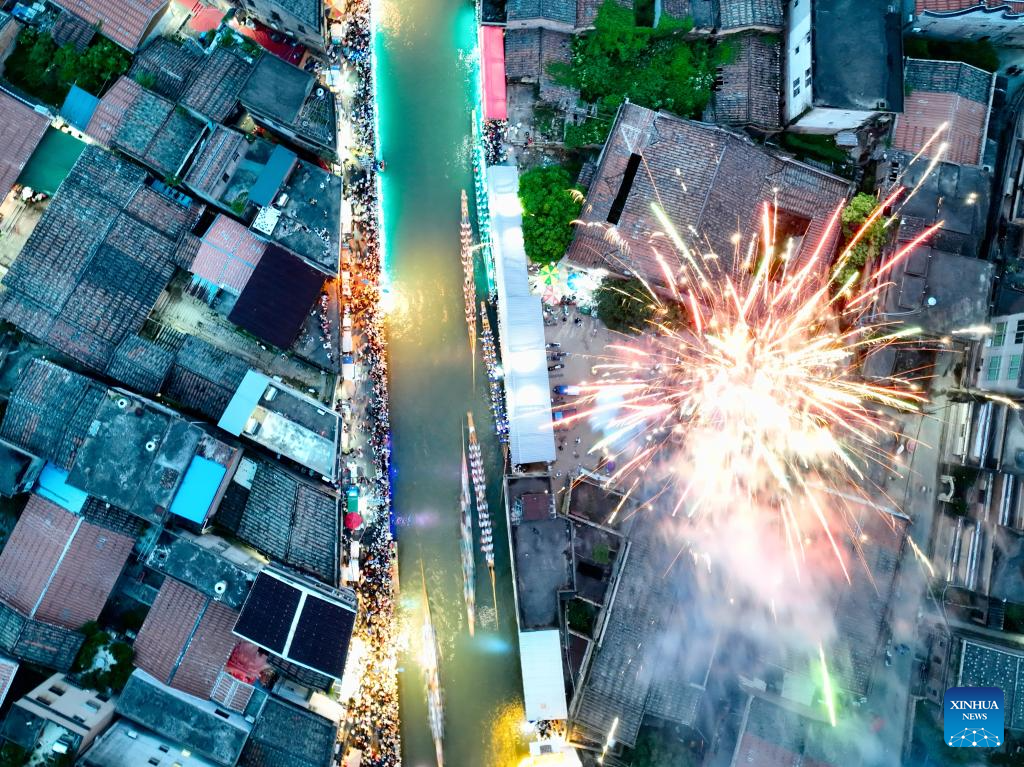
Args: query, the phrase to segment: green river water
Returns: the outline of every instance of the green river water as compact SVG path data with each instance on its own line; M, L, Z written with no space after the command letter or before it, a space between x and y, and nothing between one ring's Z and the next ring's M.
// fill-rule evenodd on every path
M519 728L523 715L506 526L500 501L501 451L493 435L481 359L477 360L474 384L463 309L459 247L459 192L464 188L472 194L470 111L476 85L474 8L465 0L382 0L377 48L381 154L388 166L383 178L386 273L395 306L389 318L395 512L398 516L402 613L410 650L401 657L401 705L404 767L427 767L435 763L418 658L422 622L422 564L441 653L440 672L446 707L445 764L449 767L513 767L526 752ZM487 570L477 552L477 630L474 639L467 634L458 538L462 422L468 408L473 410L488 472L489 494L495 525L498 606L495 612Z

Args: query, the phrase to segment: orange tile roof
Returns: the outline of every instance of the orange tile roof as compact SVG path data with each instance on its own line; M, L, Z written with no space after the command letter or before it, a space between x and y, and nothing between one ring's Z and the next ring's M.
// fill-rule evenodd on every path
M8 193L41 140L49 124L48 117L35 112L32 108L3 92L0 92L0 200Z
M89 23L99 25L100 34L131 51L135 51L143 40L155 19L167 9L169 0L56 0L59 6L81 18Z

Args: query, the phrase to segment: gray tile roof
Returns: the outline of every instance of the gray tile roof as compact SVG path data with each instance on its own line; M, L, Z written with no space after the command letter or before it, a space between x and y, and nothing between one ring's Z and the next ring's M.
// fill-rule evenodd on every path
M181 98L197 73L202 67L202 55L191 48L163 36L156 38L135 56L128 75L138 81L143 75L152 78L151 90L172 101L176 101Z
M170 101L151 91L142 89L134 102L128 109L121 124L113 138L112 145L147 165L165 176L175 175L179 172L204 131L204 124Z
M707 111L711 122L737 126L748 126L766 130L778 129L781 125L781 57L782 45L780 36L761 33L745 33L730 37L726 43L735 46L736 55L729 63L719 68L719 81L714 91Z
M329 719L276 698L270 697L256 721L239 763L240 767L327 767L331 764L338 729Z
M815 243L824 231L829 217L845 200L850 190L849 182L809 166L771 153L740 135L718 127L627 104L620 111L608 141L580 218L593 226L578 227L567 255L571 261L587 266L601 266L620 273L628 270L642 274L656 284L663 283L662 270L649 238L662 229L649 208L656 194L670 220L685 233L693 226L705 250L717 253L721 267L730 271L742 265L733 262L734 240L737 231L745 244L759 236L763 204L777 198L779 210L808 223L803 243ZM616 230L628 247L628 253L605 238L609 212L621 186L629 158L634 152L644 159L627 194ZM797 250L796 258L807 257L811 246Z
M339 499L322 485L310 482L272 462L250 456L258 464L250 492L236 530L239 537L274 558L310 573L329 584L336 584L338 575L338 550L340 531ZM218 521L225 523L224 518L218 517Z
M969 100L988 105L992 83L992 74L972 66L959 62L924 60L907 58L904 77L905 87L911 91L922 91L943 93L950 92Z
M193 336L188 336L177 353L169 374L164 392L165 396L187 408L199 412L214 421L219 419L249 367L244 361Z
M506 14L510 22L524 20L543 19L563 23L571 26L575 26L577 15L577 5L576 0L508 0Z
M103 396L104 388L90 379L41 360L33 360L22 374L9 400L0 429L0 436L30 452L45 458L65 469L70 467L86 436L94 414Z
M238 55L222 48L217 48L200 62L198 73L181 100L182 104L209 118L215 122L224 122L235 110L239 101L239 95L254 66Z
M539 84L539 95L544 101L569 105L575 104L579 97L578 90L556 83L548 73L550 63L570 63L572 34L536 27L507 30L505 38L506 73L509 80L520 80Z
M61 10L51 32L54 42L59 49L70 42L78 52L82 52L87 48L90 42L96 34L96 28L92 25L69 12Z
M174 359L174 353L169 351L149 340L133 335L125 338L116 348L106 369L106 374L133 390L150 396L159 392Z
M26 618L9 606L0 601L0 650L18 659L61 671L69 671L85 637L79 632Z
M177 204L145 185L146 174L141 168L95 146L86 147L2 282L6 289L0 302L0 315L31 335L54 346L93 369L104 371L120 342L137 332L174 270L179 240L184 237L202 210L201 206Z
M781 0L718 0L719 5L720 27L722 31L751 27L768 28L781 30L783 26L783 13Z

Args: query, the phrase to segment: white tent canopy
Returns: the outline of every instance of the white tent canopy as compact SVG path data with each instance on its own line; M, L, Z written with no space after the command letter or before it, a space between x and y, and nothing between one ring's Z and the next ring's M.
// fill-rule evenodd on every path
M522 211L518 195L518 170L511 166L495 166L487 169L492 243L496 272L500 345L504 371L512 465L555 461L555 446L551 415L551 404L541 299L530 294L527 269L527 260L522 237Z

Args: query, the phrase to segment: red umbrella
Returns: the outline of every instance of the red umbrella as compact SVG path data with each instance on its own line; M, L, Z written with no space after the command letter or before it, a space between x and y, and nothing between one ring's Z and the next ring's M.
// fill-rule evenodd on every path
M344 522L346 529L351 530L356 530L363 524L363 518L359 513L351 512L345 515Z

